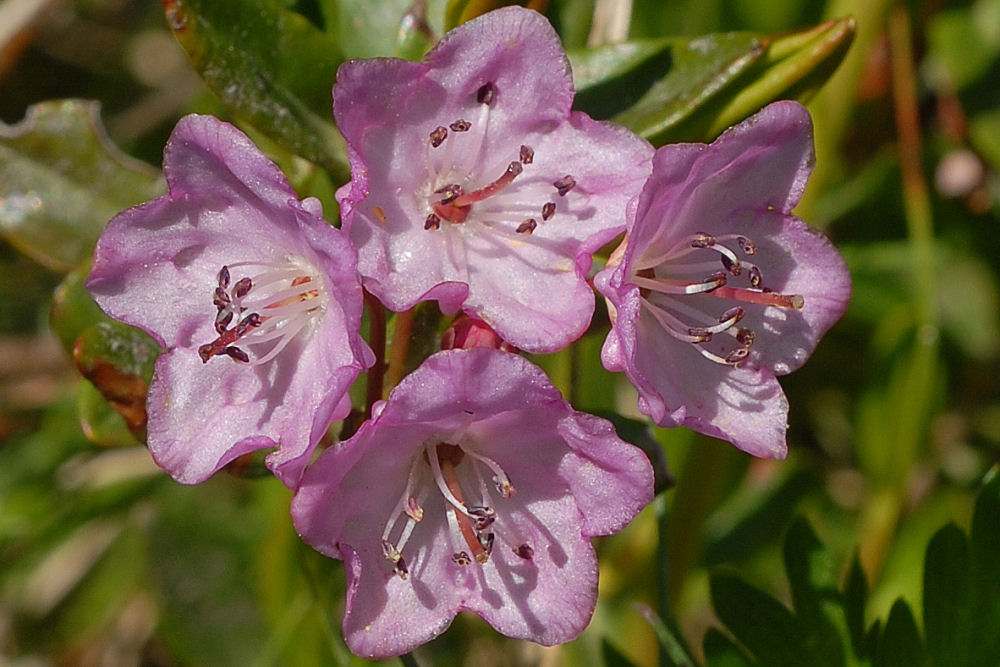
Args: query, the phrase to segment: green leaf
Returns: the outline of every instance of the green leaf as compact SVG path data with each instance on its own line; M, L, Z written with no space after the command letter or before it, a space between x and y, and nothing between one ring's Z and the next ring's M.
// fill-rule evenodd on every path
M975 665L1000 664L1000 633L996 632L1000 625L1000 466L996 466L990 472L976 502L971 525L971 573L973 597L971 618L972 622L971 636L972 640L970 663Z
M715 628L709 628L704 637L703 644L703 651L705 658L705 662L708 667L749 667L753 664L747 659L739 648L727 637Z
M609 117L642 135L657 146L676 141L707 141L772 101L785 98L805 100L830 77L846 53L856 28L851 18L821 24L813 28L773 37L744 32L713 34L695 38L670 38L623 43L570 54L574 70L579 69L577 107L599 118Z
M327 4L335 5L337 12L335 35L336 43L344 58L367 58L391 55L398 41L403 19L415 5L414 0L336 0L332 2L327 0Z
M928 664L926 655L915 620L909 607L901 598L893 605L883 634L880 640L879 653L874 663L878 667L921 667ZM959 663L948 661L939 664L953 666Z
M287 9L274 0L248 0L224 2L209 0L164 0L165 14L174 35L205 82L234 113L293 152L326 168L336 178L346 181L350 173L344 142L332 121L331 92L337 68L344 58L334 36L321 31L302 15Z
M793 523L786 536L784 547L785 564L797 618L805 636L799 647L809 657L808 664L838 667L845 664L845 652L844 641L847 635L847 621L845 617L837 584L836 569L832 556L819 541L806 520L800 518Z
M928 651L937 665L970 665L969 654L971 636L971 582L969 576L969 551L965 534L956 526L950 523L936 533L927 547L924 569L923 617Z
M77 405L81 428L88 439L96 444L106 447L120 447L140 444L123 419L122 414L111 406L100 391L90 382L80 382L78 387L77 400Z
M122 209L163 194L165 186L154 169L123 154L109 140L100 121L98 103L79 100L65 100L38 104L30 107L24 120L11 127L0 122L0 234L21 251L54 270L66 271L76 266L91 254L97 238L109 219Z
M628 657L617 648L606 637L602 637L601 642L601 652L605 667L636 667L635 663L631 661Z
M686 121L690 123L700 109L713 97L730 84L757 59L761 57L764 49L759 36L748 33L724 33L689 39L672 38L662 53L650 56L625 79L638 83L641 78L665 70L634 104L612 116L613 120L628 127L657 145L679 140L677 127ZM704 139L702 135L688 139Z
M868 591L868 584L857 553L852 561L844 591L844 608L853 651L856 658L861 659L868 655L867 637L865 630L865 608Z
M86 329L100 322L111 322L110 318L96 304L84 286L84 282L90 270L90 262L86 262L66 275L53 295L49 319L52 328L67 354L72 354L73 346L78 336Z
M774 598L733 576L718 573L710 579L710 594L715 613L734 636L756 659L761 664L770 667L798 667L807 663L801 650L805 640L805 635L797 620L790 611Z
M121 414L130 430L139 438L144 438L146 419L145 403L148 383L152 375L154 362L162 350L152 338L138 329L116 322L101 322L85 330L76 340L73 355L76 367L101 393L111 406Z

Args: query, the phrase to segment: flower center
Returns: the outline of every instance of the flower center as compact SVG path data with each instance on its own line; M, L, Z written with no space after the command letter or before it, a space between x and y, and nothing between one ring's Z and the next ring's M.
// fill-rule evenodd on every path
M403 551L415 528L424 518L424 503L433 492L439 493L445 501L445 510L453 552L450 559L454 564L464 567L472 563L485 564L492 554L497 535L520 558L530 561L534 553L532 547L520 538L515 527L503 522L498 523L493 494L499 495L500 499L510 499L516 490L498 463L461 445L438 443L425 445L420 453L413 459L405 488L382 533L381 543L384 556L392 565L394 572L402 579L408 578L409 570ZM486 482L488 476L493 485Z
M443 221L460 224L472 219L520 235L530 235L540 223L550 220L558 210L551 190L563 198L577 185L575 179L569 174L548 183L536 176L519 178L534 161L534 150L526 144L510 148L510 156L517 158L509 161L500 175L486 173L489 165L497 162L488 155L489 115L500 93L492 82L480 86L476 94L478 116L473 122L460 118L446 125L439 125L429 133L425 161L429 179L427 206L429 210L424 225L425 230L439 229Z
M640 259L633 268L631 283L639 287L643 305L666 331L674 338L694 345L702 356L719 364L739 366L748 358L756 337L756 331L739 325L747 311L742 305L732 305L716 316L705 313L706 296L741 303L799 310L805 305L802 295L777 293L763 286L764 278L761 269L746 258L757 254L757 245L745 236L732 234L717 236L699 233L686 237L661 254ZM733 286L730 282L741 282L742 286Z
M214 356L226 356L240 362L255 365L266 363L276 356L301 332L308 331L307 327L326 307L327 299L322 280L302 266L294 263L277 264L246 262L222 266L219 272L212 299L217 310L213 325L218 335L216 339L199 347L198 353L205 364ZM241 269L251 266L260 270L253 277L245 276L232 283L230 269Z

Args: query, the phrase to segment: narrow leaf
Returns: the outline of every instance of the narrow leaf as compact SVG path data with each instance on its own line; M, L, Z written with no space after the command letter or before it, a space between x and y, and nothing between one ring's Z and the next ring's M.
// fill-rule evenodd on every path
M880 644L879 654L874 663L877 667L922 667L928 664L927 657L913 615L907 604L901 599L896 601L891 610ZM941 665L956 665L956 662L945 662Z
M971 638L971 665L1000 664L1000 564L1000 466L995 466L987 476L987 480L977 499L971 526L971 571L973 602Z
M971 584L969 573L969 553L966 536L956 525L950 524L939 530L931 540L927 548L924 573L923 614L928 653L934 660L935 664L959 667L972 664L969 660L972 629Z
M800 667L803 663L804 656L801 650L805 636L798 622L789 610L774 598L735 577L721 574L712 577L710 581L710 595L715 612L729 631L754 657L761 664L771 667Z
M792 525L787 534L784 546L785 563L797 617L805 635L803 643L800 647L810 664L837 667L845 663L845 645L847 641L847 624L838 589L835 564L831 555L822 545L805 519L798 519Z

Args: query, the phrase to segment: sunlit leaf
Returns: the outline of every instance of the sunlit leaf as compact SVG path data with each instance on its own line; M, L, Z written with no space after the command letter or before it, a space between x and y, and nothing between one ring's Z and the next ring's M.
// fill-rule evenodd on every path
M109 219L124 208L161 195L166 188L154 169L123 154L109 140L100 121L98 103L78 100L39 103L29 109L24 121L12 126L0 124L0 233L15 246L41 263L60 271L70 270L89 256L100 233Z
M855 27L852 19L841 19L800 31L771 37L743 32L713 34L695 38L669 38L612 45L591 51L571 54L574 68L580 68L578 107L600 118L611 117L658 145L678 141L707 141L775 99L808 99L832 74L850 46Z
M290 10L275 0L246 0L242 2L215 2L211 0L164 0L164 6L168 24L194 66L207 84L234 113L297 154L321 165L338 178L346 180L349 172L344 143L332 122L331 93L336 71L344 56L334 36L323 32L302 15Z

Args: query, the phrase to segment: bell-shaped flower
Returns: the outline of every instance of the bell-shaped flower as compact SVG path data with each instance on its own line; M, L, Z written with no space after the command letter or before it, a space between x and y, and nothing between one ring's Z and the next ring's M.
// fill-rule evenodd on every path
M639 409L662 426L684 426L729 441L755 456L782 457L786 454L787 401L775 376L791 372L805 362L820 338L844 313L850 294L850 278L844 261L826 237L810 228L790 212L800 199L814 161L811 120L805 108L794 102L777 102L725 133L712 144L677 144L661 147L654 157L653 174L629 212L629 230L624 244L594 282L609 303L613 324L602 351L603 364L611 371L624 371L639 391Z
M404 653L444 632L459 611L473 610L504 635L550 645L574 639L588 624L596 603L598 564L589 537L620 531L653 497L653 472L642 451L618 438L609 421L574 411L540 369L518 355L489 348L438 352L405 378L352 438L324 452L307 471L292 503L292 517L301 536L322 553L345 561L348 584L343 630L349 648L363 658L383 658Z
M373 357L359 334L362 300L355 253L346 237L322 218L321 204L314 197L300 201L282 173L238 129L213 117L191 115L180 120L165 148L164 168L169 194L121 213L109 222L97 245L94 263L87 285L98 304L112 317L148 331L167 351L157 360L148 395L148 445L156 461L181 483L200 483L232 459L257 449L278 447L265 458L270 469L289 486L296 484L312 450L333 420L344 417L349 409L346 391L361 369L370 365Z
M333 91L335 119L348 144L353 180L338 191L344 229L356 245L365 286L390 309L402 312L422 300L436 299L446 314L462 309L486 322L509 344L533 352L555 351L583 333L593 313L594 296L585 279L591 265L591 253L624 229L624 209L649 174L652 147L625 129L570 110L574 95L570 66L554 29L540 13L518 7L507 7L484 15L453 30L420 63L388 58L350 61L340 68Z

